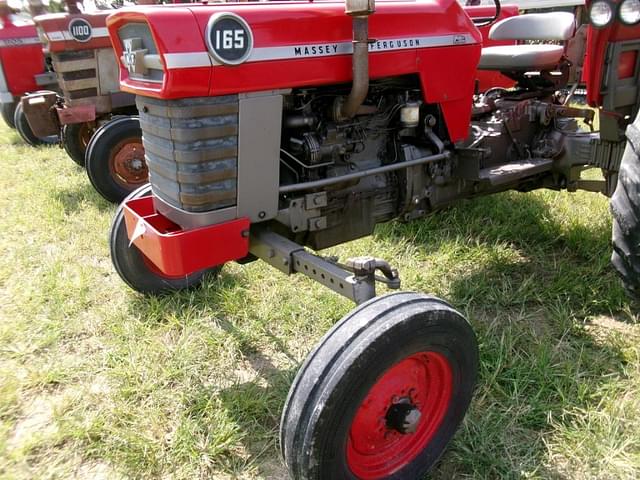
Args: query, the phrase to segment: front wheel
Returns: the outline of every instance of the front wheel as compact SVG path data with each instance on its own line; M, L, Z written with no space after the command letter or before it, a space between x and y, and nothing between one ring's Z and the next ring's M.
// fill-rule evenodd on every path
M14 120L15 111L16 107L16 102L2 103L1 105L0 112L2 117L4 121L10 128L14 129L16 128Z
M138 292L148 294L154 294L185 289L197 286L201 283L206 274L217 275L221 267L201 271L185 276L169 276L162 273L150 260L145 257L135 245L129 245L124 216L123 205L120 205L113 220L109 238L111 258L116 271L125 283ZM151 194L151 186L146 184L131 193L125 200L144 197Z
M611 201L611 208L613 215L613 224L612 241L613 245L612 264L620 276L627 291L632 298L640 301L640 112L634 122L627 129L627 146L623 156L619 173L617 186Z
M17 131L23 140L28 144L32 146L51 145L58 143L59 139L58 135L54 135L43 137L37 137L33 132L28 122L23 110L22 103L18 102L15 109L14 116L14 123Z
M70 124L65 125L63 131L63 136L64 140L63 144L66 152L75 163L84 168L85 164L85 156L88 144L94 131L92 124L83 121L82 123Z
M119 203L131 192L148 182L148 171L145 159L140 125L137 117L118 117L101 126L91 138L88 145L85 160L85 165L90 182L99 194L110 202Z
M357 307L330 330L308 357L294 381L284 408L281 425L281 445L285 461L293 480L346 479L350 480L419 479L432 468L453 436L468 409L476 382L479 356L476 339L471 327L463 316L442 300L416 293L404 292L379 297Z

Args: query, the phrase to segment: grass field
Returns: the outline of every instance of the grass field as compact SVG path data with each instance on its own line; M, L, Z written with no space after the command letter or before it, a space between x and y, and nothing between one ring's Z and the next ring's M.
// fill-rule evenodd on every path
M16 134L2 125L0 134L0 479L189 479L212 478L278 479L286 477L278 453L277 434L280 412L296 368L325 331L352 307L349 303L303 278L287 278L264 264L228 265L218 279L207 281L200 290L159 298L145 298L126 287L111 268L106 235L115 209L94 193L84 173L58 148L32 149L21 144ZM539 192L530 194L509 193L468 203L412 225L391 224L379 228L374 236L330 251L342 257L372 253L390 260L400 269L405 289L433 293L448 300L467 315L479 335L482 361L478 390L466 421L431 477L438 479L635 479L640 477L640 325L608 264L610 222L606 198L597 195Z

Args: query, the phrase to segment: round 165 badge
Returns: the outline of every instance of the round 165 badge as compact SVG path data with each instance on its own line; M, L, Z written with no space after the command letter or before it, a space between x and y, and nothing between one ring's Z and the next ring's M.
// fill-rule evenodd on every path
M236 14L227 12L221 12L211 16L207 28L207 43L210 54L220 63L228 65L237 65L242 63L247 60L251 53L253 45L253 37L251 29L245 20Z

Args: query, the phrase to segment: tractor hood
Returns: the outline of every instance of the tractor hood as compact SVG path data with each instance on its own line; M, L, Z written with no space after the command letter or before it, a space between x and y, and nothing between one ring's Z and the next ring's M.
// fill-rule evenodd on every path
M188 6L135 7L114 12L107 21L110 36L120 63L121 88L129 92L161 98L176 98L219 95L351 82L352 18L345 14L344 2L270 2L266 3L234 3ZM456 0L409 1L382 1L376 3L376 12L370 16L369 38L376 39L370 45L370 77L376 78L409 74L428 75L432 83L426 91L435 97L468 98L482 42L481 35ZM463 88L456 79L469 79Z
M107 10L90 13L72 14L67 13L49 14L37 16L34 19L39 32L49 51L56 52L83 50L89 49L106 48L111 46L106 26L106 20L111 11Z
M44 58L42 54L40 41L33 22L21 19L12 23L6 23L0 29L0 102L13 102L13 96L19 96L27 91L36 90L38 86L35 80L35 75L42 73L44 69Z

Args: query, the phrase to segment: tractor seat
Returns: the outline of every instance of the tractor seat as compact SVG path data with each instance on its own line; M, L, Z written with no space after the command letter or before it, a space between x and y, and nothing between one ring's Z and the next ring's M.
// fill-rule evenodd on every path
M560 62L564 52L564 47L557 45L518 45L514 46L504 46L488 47L483 49L480 63L478 68L482 70L509 71L542 71L555 68Z
M490 40L543 41L567 41L575 34L575 18L573 14L566 12L553 12L540 14L529 14L507 18L497 23L491 28L489 36ZM525 44L490 47L483 48L478 69L483 70L508 71L543 71L555 68L560 62L564 53L564 47L560 45L538 44Z

